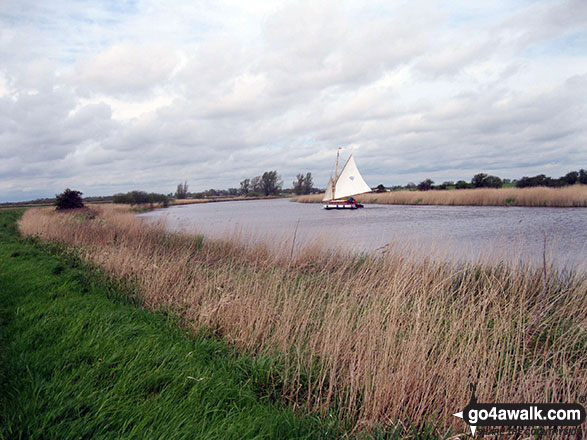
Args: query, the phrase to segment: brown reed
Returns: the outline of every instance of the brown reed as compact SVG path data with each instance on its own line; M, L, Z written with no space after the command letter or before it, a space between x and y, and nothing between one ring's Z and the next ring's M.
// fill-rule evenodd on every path
M577 185L558 188L541 187L521 188L502 188L498 189L486 188L451 190L410 191L406 190L381 193L370 193L354 196L361 203L397 204L416 205L469 205L492 206L528 206L563 207L587 207L587 185ZM305 203L318 203L322 201L323 194L300 196L292 200Z
M312 412L329 408L356 421L357 427L379 424L436 422L438 431L465 432L464 423L451 415L463 409L469 399L469 383L477 383L477 397L484 402L574 402L587 392L587 287L584 269L571 273L557 272L547 261L543 268L502 263L464 263L457 266L432 258L415 257L406 249L390 247L382 256L338 254L312 247L297 253L269 251L269 246L242 244L233 240L211 240L165 232L164 228L143 223L123 207L113 205L91 206L91 214L59 213L49 208L27 209L19 224L22 234L73 246L82 257L118 279L130 280L139 287L145 307L172 310L191 328L212 330L243 351L258 355L269 354L280 359L281 394L296 406Z

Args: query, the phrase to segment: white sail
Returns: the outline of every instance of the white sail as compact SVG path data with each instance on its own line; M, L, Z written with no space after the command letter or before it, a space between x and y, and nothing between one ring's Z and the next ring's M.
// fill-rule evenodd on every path
M371 191L371 189L364 180L360 174L352 155L351 155L347 161L336 181L334 188L334 193L331 197L338 199ZM328 195L328 188L326 193ZM327 200L325 195L325 200Z
M327 186L323 200L324 201L329 201L333 199L333 185L332 176L329 180L328 186Z

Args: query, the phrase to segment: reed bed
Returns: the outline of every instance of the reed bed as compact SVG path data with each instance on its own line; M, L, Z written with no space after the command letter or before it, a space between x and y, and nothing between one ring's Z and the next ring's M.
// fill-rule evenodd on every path
M165 232L164 227L145 224L121 206L94 206L84 213L60 213L45 208L26 210L19 224L22 234L75 247L80 256L118 279L128 280L139 288L145 308L172 310L188 326L217 333L243 351L260 356L267 354L279 359L277 387L281 396L297 407L308 411L332 410L355 421L358 429L380 424L434 424L437 432L465 432L464 423L451 415L463 409L470 397L469 383L477 383L477 397L483 402L574 402L587 393L587 283L584 271L558 272L546 261L542 268L502 263L469 263L456 266L433 258L416 257L406 249L389 247L381 256L338 254L315 247L296 253L269 251L270 247Z
M575 185L559 188L540 187L522 188L485 188L454 190L410 191L406 190L381 193L370 193L354 196L361 203L397 204L414 205L467 205L490 206L571 207L587 207L587 185ZM322 201L323 194L318 194L297 197L292 200L303 203L318 203Z

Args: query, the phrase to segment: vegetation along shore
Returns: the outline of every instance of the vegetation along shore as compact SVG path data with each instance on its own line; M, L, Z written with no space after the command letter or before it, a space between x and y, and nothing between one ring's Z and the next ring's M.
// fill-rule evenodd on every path
M466 431L463 421L452 416L470 400L470 383L477 383L477 397L486 402L574 402L587 393L587 305L585 268L570 272L557 270L546 260L540 269L523 264L466 262L457 265L415 256L407 249L392 246L381 256L338 254L313 246L293 255L286 249L274 252L264 245L242 244L235 240L209 240L199 236L174 234L140 221L125 206L101 205L75 211L58 211L48 208L28 209L18 224L22 235L63 246L85 263L95 265L111 277L134 286L142 306L176 316L184 327L217 335L237 351L259 359L271 359L270 368L279 379L272 379L273 394L306 413L335 414L337 419L351 420L358 433L378 427L406 427L400 437L411 438L410 428L440 436Z
M518 206L541 207L587 207L587 185L575 184L575 185L556 188L544 187L510 188L474 188L476 189L414 191L408 190L369 193L355 196L356 200L361 203L397 204L402 205L466 205L489 206ZM303 203L321 203L324 194L314 194L295 197L291 200Z
M342 438L346 427L334 417L324 418L305 416L275 400L273 362L271 358L240 355L219 338L203 332L187 333L169 314L155 313L140 308L140 296L131 295L132 286L118 283L83 262L65 248L19 237L15 224L22 211L4 211L0 212L0 439L50 438L67 439L89 438L244 439L263 438L279 440L286 439Z

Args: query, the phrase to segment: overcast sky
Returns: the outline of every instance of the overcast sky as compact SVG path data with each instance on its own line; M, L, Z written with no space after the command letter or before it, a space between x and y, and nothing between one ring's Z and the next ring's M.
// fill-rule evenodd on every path
M312 172L316 186L324 187L333 168L337 146L344 146L343 157L352 152L366 181L370 186L415 183L429 177L436 181L466 179L481 171L507 178L543 173L555 177L587 166L587 0L569 0L319 1L105 1L101 2L0 0L0 201L16 201L54 195L69 186L88 195L105 195L137 189L168 193L187 179L190 191L239 186L240 180L277 169L288 188L298 172Z

